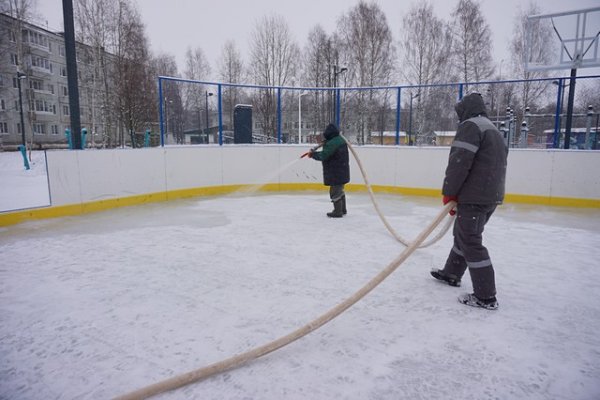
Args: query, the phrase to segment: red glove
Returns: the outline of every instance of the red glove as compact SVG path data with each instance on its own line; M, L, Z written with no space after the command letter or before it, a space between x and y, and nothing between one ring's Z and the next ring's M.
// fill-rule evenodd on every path
M456 196L448 196L444 195L443 198L443 204L445 205L447 204L451 201L458 202L458 197ZM457 213L456 212L454 208L449 211L449 215L453 216Z

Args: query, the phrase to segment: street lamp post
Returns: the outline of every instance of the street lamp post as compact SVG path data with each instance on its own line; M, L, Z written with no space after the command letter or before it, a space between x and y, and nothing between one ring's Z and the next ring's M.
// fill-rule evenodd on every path
M205 101L206 121L206 143L209 144L209 119L208 102L208 98L209 96L213 96L213 93L211 92L205 91Z
M17 79L19 95L20 120L21 124L22 144L25 148L26 146L26 138L25 133L24 116L23 110L22 95L22 91L21 80L26 78L27 77L24 73L20 72L17 72Z
M302 111L301 106L301 102L302 96L309 94L309 92L305 91L304 91L299 95L298 102L298 116L299 122L298 120L299 125L298 136L298 143L301 144L302 142L302 120L301 113Z
M409 139L409 146L411 146L413 145L411 136L412 134L412 115L413 103L413 99L419 97L420 94L418 93L414 95L411 94L410 100L409 115L409 133L408 131Z
M333 65L333 86L334 90L333 103L333 111L331 120L337 124L335 125L339 125L339 120L337 111L337 107L339 100L337 89L337 76L349 70L345 67L340 68L338 71L338 65Z

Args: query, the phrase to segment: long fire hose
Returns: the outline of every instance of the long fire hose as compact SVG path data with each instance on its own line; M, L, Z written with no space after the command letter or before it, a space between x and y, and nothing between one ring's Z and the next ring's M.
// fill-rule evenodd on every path
M400 254L372 279L354 294L325 313L302 327L276 340L248 351L202 368L167 379L116 398L116 400L132 400L143 399L205 379L211 376L234 368L265 355L285 346L319 328L339 315L357 302L376 287L402 264L423 242L427 237L433 231L456 204L452 201L445 205L435 218L417 237L411 244L403 250Z
M377 213L383 223L392 236L399 242L408 247L409 242L398 235L391 225L389 223L380 209L377 201L375 197L364 168L360 159L350 142L342 135L340 135L346 142L358 165L366 187L367 187L370 198ZM454 216L447 219L446 223L433 238L419 246L419 248L425 248L439 241L446 233L452 225L454 221Z
M375 288L393 272L418 248L424 247L423 243L426 239L456 205L454 200L445 205L435 218L417 237L412 243L406 243L398 237L382 215L379 209L359 159L351 145L344 138L358 163L370 193L372 201L384 223L396 239L407 246L396 258L366 284L351 296L312 321L290 333L266 344L237 355L201 368L170 378L117 397L114 400L134 400L143 399L193 383L234 368L270 353L291 343L319 328L338 316L360 300Z

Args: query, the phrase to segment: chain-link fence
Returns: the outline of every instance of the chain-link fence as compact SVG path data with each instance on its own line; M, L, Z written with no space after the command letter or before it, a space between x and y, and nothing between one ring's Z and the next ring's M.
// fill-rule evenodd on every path
M179 144L283 143L314 143L322 141L321 134L327 124L332 122L337 124L347 139L356 144L435 146L451 145L458 123L454 107L458 99L469 92L480 92L484 98L489 117L502 132L511 147L536 148L563 148L598 149L598 133L600 101L600 76L577 77L571 84L569 78L553 78L430 85L362 88L319 88L277 87L194 81L168 77L159 77L160 145ZM568 107L571 85L575 85L569 145L565 146L564 140L569 118Z

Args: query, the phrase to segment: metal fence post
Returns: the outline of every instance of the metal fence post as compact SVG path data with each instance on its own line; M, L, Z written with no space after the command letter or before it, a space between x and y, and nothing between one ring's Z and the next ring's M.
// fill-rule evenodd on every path
M218 94L217 98L218 102L218 115L219 135L219 145L223 145L223 128L222 107L222 84L218 84Z
M280 144L281 142L281 134L282 120L281 113L282 115L281 104L281 87L280 87L278 88L277 89L277 143Z
M160 129L160 143L161 147L164 147L164 127L163 100L162 83L162 79L160 76L158 79L159 105L159 109Z
M397 88L396 114L396 131L395 144L398 145L400 144L400 136L401 108L401 87Z

